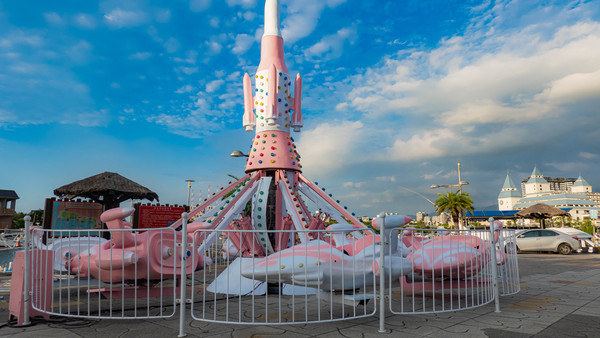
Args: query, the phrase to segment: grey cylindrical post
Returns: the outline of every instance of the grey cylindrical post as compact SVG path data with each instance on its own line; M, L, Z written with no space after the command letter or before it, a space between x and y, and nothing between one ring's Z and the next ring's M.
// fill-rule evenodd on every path
M387 240L385 235L386 231L385 222L385 213L382 212L380 217L382 221L379 228L380 234L380 247L379 268L380 288L379 293L380 303L380 325L379 332L383 333L387 332L385 328L385 279L384 256L385 244Z
M182 238L181 245L181 270L180 293L180 331L178 337L186 337L185 328L186 306L186 290L187 278L186 274L187 248L187 229L188 215L185 211L182 215L182 225L181 234Z
M493 284L493 288L495 304L495 312L501 312L500 309L499 290L497 270L498 266L497 264L495 236L494 219L495 218L491 217L489 219L490 226L491 242L491 265Z
M30 316L29 312L30 308L30 270L31 272L30 251L29 238L31 217L26 215L24 219L25 223L25 239L24 248L24 276L23 274L24 282L23 300L24 302L24 319L22 325L26 325L30 324Z

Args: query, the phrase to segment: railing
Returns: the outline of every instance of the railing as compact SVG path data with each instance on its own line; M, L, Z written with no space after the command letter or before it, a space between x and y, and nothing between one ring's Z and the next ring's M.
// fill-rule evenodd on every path
M485 305L495 300L495 271L499 277L502 294L510 294L518 292L518 274L516 255L510 248L514 248L514 231L504 230L495 231L499 245L494 245L491 233L486 230L410 230L402 229L391 232L388 242L397 241L398 251L407 257L411 264L407 268L409 272L398 279L389 278L387 288L390 301L389 308L392 313L401 314L434 313L463 310ZM390 254L394 245L390 245L388 249ZM505 246L510 249L505 251Z
M128 230L107 230L113 239L127 236L137 244L135 252L131 250L126 240L122 240L119 245L108 241L102 241L99 231L83 230L60 231L39 229L33 230L31 238L54 238L52 244L32 251L32 305L35 310L49 314L72 317L133 319L140 318L161 318L174 316L177 285L175 281L179 274L173 269L182 255L177 252L175 239L176 232L170 228L148 230L143 232Z
M378 254L375 246L369 246L368 237L354 240L353 244L363 251L352 256L345 254L330 244L333 233L325 230L304 232L290 231L227 230L222 233L221 240L235 241L243 250L235 256L218 249L220 245L218 239L206 247L206 252L213 264L209 266L205 264L194 276L192 283L191 311L194 319L213 322L249 324L270 324L311 323L335 321L370 316L375 313L375 298L376 294L375 283ZM272 239L289 237L289 242L299 244L267 257L252 256L264 249L259 239L266 237ZM210 239L215 232L211 230L199 230L194 233L194 240ZM307 243L300 243L301 238L308 237L317 239Z
M57 231L36 229L31 232L32 249L25 252L31 256L31 268L25 268L26 309L30 301L33 309L39 313L71 317L105 319L163 318L174 316L179 305L180 337L185 335L186 304L190 304L191 316L196 320L219 323L269 325L328 322L380 315L380 331L384 332L386 307L393 314L433 313L469 309L496 301L496 311L500 311L499 296L519 292L519 281L514 230L432 230L386 229L380 239L369 230L351 232L318 230L294 231L226 230L202 229L187 233L187 214L184 214L181 232L170 228L159 229L79 230ZM265 241L288 244L286 249L273 253L268 251ZM112 239L106 242L97 235L108 230ZM52 239L50 244L44 244L42 238ZM77 232L77 237L62 237Z

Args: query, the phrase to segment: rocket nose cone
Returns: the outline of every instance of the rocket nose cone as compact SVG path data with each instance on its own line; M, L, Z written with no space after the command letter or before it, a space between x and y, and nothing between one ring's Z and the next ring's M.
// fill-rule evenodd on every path
M264 21L265 19L264 36L281 36L280 25L280 5L279 0L266 0L265 7L265 14Z

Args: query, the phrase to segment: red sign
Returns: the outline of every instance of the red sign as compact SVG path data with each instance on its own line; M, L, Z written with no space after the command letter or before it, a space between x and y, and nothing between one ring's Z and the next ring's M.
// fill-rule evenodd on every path
M139 215L138 228L161 228L169 226L181 218L181 214L186 211L184 207L166 206L147 206L141 205L139 208Z

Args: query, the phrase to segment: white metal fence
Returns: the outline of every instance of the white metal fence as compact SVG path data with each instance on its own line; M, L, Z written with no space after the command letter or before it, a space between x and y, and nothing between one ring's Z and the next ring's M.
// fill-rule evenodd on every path
M183 221L181 232L170 228L144 230L128 229L93 231L74 230L64 231L34 229L27 240L33 249L27 251L31 258L30 299L33 309L41 313L71 317L125 319L174 317L178 305L180 312L180 336L184 335L185 304L190 303L191 315L196 320L221 323L258 324L269 325L337 321L376 315L379 309L382 331L384 326L385 306L394 314L426 313L461 310L484 305L494 301L499 312L499 294L512 294L520 291L514 231L498 230L493 234L487 230L423 230L395 229L381 236L385 246L379 242L379 236L368 230L358 232L317 230L295 231L226 230L200 229L187 233L187 221ZM269 253L266 241L288 249ZM102 233L110 233L111 241L101 239Z
M35 310L54 315L91 318L116 318L129 319L170 317L175 314L175 308L178 272L175 268L181 257L180 249L176 244L176 231L170 228L140 231L126 230L87 231L83 230L62 231L35 229L31 235L36 249L48 250L31 250L32 270L32 305ZM129 237L137 246L133 251L125 239L117 244L113 241L106 241L98 236L108 232L112 238ZM53 242L45 246L44 241ZM47 290L51 290L51 294L47 295Z
M359 254L349 256L331 244L334 233L323 230L315 231L306 230L302 235L295 231L226 230L218 234L210 230L199 230L194 233L194 240L211 241L211 236L215 236L213 241L203 248L214 264L204 267L195 274L192 282L191 309L193 318L204 321L251 324L279 324L325 322L370 316L375 313L374 301L376 276L373 269L377 266L378 246L368 245L370 236L353 240L353 244L363 249ZM261 238L277 242L285 238L290 243L299 243L289 248L267 256L259 255L262 251ZM220 249L222 240L234 242L242 249L237 254ZM303 244L300 239L309 237L316 239Z
M387 288L389 297L389 308L392 313L401 314L434 313L463 310L484 305L495 300L496 280L495 271L499 279L502 294L511 294L519 291L518 271L516 252L511 250L514 246L514 231L498 229L493 242L489 230L450 230L444 229L428 230L400 229L392 232L388 238L390 255L394 245L398 245L398 252L402 252L410 261L410 272L398 279L388 278ZM504 251L505 246L510 249Z

